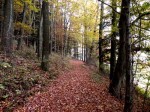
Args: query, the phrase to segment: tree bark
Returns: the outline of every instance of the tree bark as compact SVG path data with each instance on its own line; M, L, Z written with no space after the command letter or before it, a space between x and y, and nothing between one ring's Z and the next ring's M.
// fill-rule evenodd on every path
M4 7L5 7L4 12L4 22L3 27L2 42L2 49L7 55L11 55L13 46L13 0L5 0Z
M112 11L112 27L111 31L112 29L111 40L111 50L110 65L110 81L111 81L114 75L114 72L116 64L116 41L117 31L115 29L117 26L117 14L113 9ZM116 9L117 3L116 5L117 1L116 0L112 0L112 5L116 11Z
M103 71L103 66L102 68L103 65L103 61L102 50L102 46L103 32L103 21L104 11L104 7L103 0L102 0L101 5L100 18L99 31L99 71Z
M82 61L84 61L84 40L82 35Z
M133 93L132 94L133 90L133 81L131 62L131 42L130 44L131 40L129 27L130 25L130 0L122 0L122 13L123 13L122 15L124 19L124 20L120 22L127 24L126 25L126 30L125 28L124 33L126 37L126 86L125 101L124 112L132 112L132 108L133 96L132 97Z
M55 48L53 47L55 47L55 43L54 30L55 30L54 25L54 7L52 3L50 6L50 13L51 11L50 16L50 53L52 53L53 52Z
M40 13L40 20L38 34L38 58L41 59L42 57L42 49L43 35L43 13L42 9L41 9ZM40 9L41 7L42 8L42 3L40 0Z
M23 49L22 48L23 40L24 33L24 29L22 27L20 30L20 38L18 39L17 50ZM22 23L25 23L26 19L27 8L27 4L28 3L24 2L23 15L22 19Z
M49 69L49 48L50 50L49 45L49 36L50 32L49 27L49 5L48 1L44 0L42 5L43 17L43 44L42 57L42 61L41 66L44 71L48 71Z
M109 87L110 92L113 95L119 98L121 97L120 95L121 83L124 78L124 77L126 70L126 64L125 66L126 58L126 38L128 34L127 33L127 27L129 27L127 23L127 19L128 19L127 15L126 8L122 8L119 22L119 34L120 38L119 45L119 49L118 58L115 70L114 71L114 75L112 79L112 82L110 84L110 89ZM124 3L127 3L125 2L129 0L123 0L122 3L122 7L126 7L123 5L127 5Z
M3 20L3 10L4 12L3 4L3 0L1 0L0 3L0 40L2 36L2 30L3 26L2 28Z
M67 44L68 40L67 31L67 27L66 14L64 14L64 56L68 55L67 54Z

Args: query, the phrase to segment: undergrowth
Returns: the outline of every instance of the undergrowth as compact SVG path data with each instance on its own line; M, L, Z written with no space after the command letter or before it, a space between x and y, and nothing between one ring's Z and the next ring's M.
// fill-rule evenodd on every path
M91 74L91 78L94 82L99 83L103 82L102 81L102 74L101 76L98 72L94 72Z
M52 53L49 58L49 63L50 67L49 72L53 74L54 76L58 76L56 75L58 74L62 71L67 70L70 68L69 62L69 58L61 56L55 53Z
M42 91L43 87L44 86L48 85L52 80L52 79L57 77L59 73L63 70L67 70L69 66L69 62L67 58L64 58L60 56L57 54L52 54L49 61L50 65L49 71L47 72L42 71L40 67L40 62L41 61L37 60L36 54L32 51L34 50L32 49L27 48L22 51L16 51L14 55L13 53L13 57L7 57L3 54L0 54L0 100L0 112L2 108L2 110L8 112L8 111L12 111L16 106L24 103L28 97L35 94L36 92L41 91ZM4 102L6 103L7 101L7 104L4 104Z

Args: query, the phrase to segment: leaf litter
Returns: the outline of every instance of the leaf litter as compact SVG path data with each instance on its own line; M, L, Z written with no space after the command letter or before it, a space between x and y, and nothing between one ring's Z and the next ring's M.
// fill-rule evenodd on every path
M90 68L82 62L80 61L75 60L71 60L70 62L72 66L70 70L71 71L63 71L58 77L58 78L51 82L48 87L47 86L45 90L46 91L37 93L33 96L28 98L28 101L22 106L15 109L14 112L122 112L123 110L123 101L121 101L112 96L108 93L108 88L109 80L104 77L100 80L104 80L100 83L96 83L91 79L90 74L92 74L92 72Z

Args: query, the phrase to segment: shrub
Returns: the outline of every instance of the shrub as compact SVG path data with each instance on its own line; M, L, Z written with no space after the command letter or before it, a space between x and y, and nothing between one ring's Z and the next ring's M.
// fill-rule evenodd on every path
M29 59L36 59L37 57L34 49L27 47L26 47L22 50L15 51L15 55L16 54L24 58Z
M63 70L67 70L69 67L69 60L68 62L69 59L65 57L62 57L62 56L55 53L54 53L52 54L51 55L49 60L50 66L50 71L58 72L58 73Z

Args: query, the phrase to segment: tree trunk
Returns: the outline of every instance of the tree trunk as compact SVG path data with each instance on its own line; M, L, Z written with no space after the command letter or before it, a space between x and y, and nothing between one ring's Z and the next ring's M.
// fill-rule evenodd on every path
M92 44L89 49L88 52L88 56L87 63L92 64L93 59L92 58L93 51L94 49L94 40L92 40Z
M115 11L113 9L112 12L112 27L111 31L112 29L111 33L112 31L111 38L111 50L110 65L110 81L111 81L114 75L114 72L116 64L116 41L117 31L115 29L117 26L117 15ZM116 8L117 4L116 5L117 1L116 0L112 0L112 5L115 10L118 8Z
M57 50L57 43L56 30L56 21L54 17L54 51L56 54Z
M1 43L2 35L3 23L3 18L4 14L3 16L4 9L4 5L3 7L4 4L4 1L2 0L0 2L0 41ZM2 46L1 45L0 43L0 50Z
M84 61L84 41L83 43L84 40L82 36L82 61Z
M124 112L132 112L132 108L133 96L132 97L133 93L132 94L133 90L133 79L131 65L131 47L130 32L129 28L130 24L130 0L122 0L122 9L121 14L122 18L124 18L121 22L126 25L124 30L124 34L126 39L126 86L125 101Z
M78 59L78 42L75 43L76 55L76 59Z
M23 39L24 33L24 29L22 27L20 30L20 38L18 39L17 50L18 50L22 49ZM26 19L27 8L27 4L28 3L24 2L24 7L23 12L22 23L25 23Z
M87 26L85 22L84 23L84 62L88 61L87 60L87 37L88 39L87 34Z
M67 54L71 55L71 43L70 45L71 41L71 38L68 36L67 49Z
M84 62L86 62L86 45L84 45Z
M67 21L66 14L64 14L64 56L68 55L67 54L67 45L68 41L67 28L67 23L68 25Z
M41 9L40 14L40 20L38 32L38 58L41 59L42 57L42 49L43 35L43 17L42 4L41 0L39 1L40 3L39 4Z
M50 32L49 27L49 5L48 1L46 1L44 0L42 5L43 17L43 44L42 57L42 61L41 66L43 70L48 71L49 69L49 36Z
M104 11L104 7L103 0L102 0L101 5L100 18L99 31L99 71L103 71L103 66L102 68L103 64L103 59L102 50L102 46L103 32L103 19Z
M50 52L55 52L55 41L56 43L55 38L55 28L54 15L54 7L52 3L50 6L51 15L50 18L51 16L50 23L50 37L51 41L50 39L51 47L49 48L51 48Z
M54 51L55 50L54 46L55 48L55 41L54 32L55 28L54 27L54 7L52 3L50 6L50 13L51 11L50 16L50 53Z
M126 39L128 34L127 33L127 29L128 25L127 27L128 24L126 23L128 18L127 17L126 8L122 8L122 9L119 22L119 34L120 38L119 45L119 51L118 58L115 70L114 71L114 75L112 79L112 83L111 81L109 90L111 94L112 92L112 96L113 95L119 98L121 97L120 95L121 83L124 78L124 77L126 70L126 64L125 66L126 62L125 64L126 60ZM123 5L127 5L123 3L125 2L129 0L123 0L122 3L122 7L126 7Z
M11 55L13 46L13 0L5 0L4 7L5 7L4 12L4 22L3 27L2 42L2 49L7 55Z

